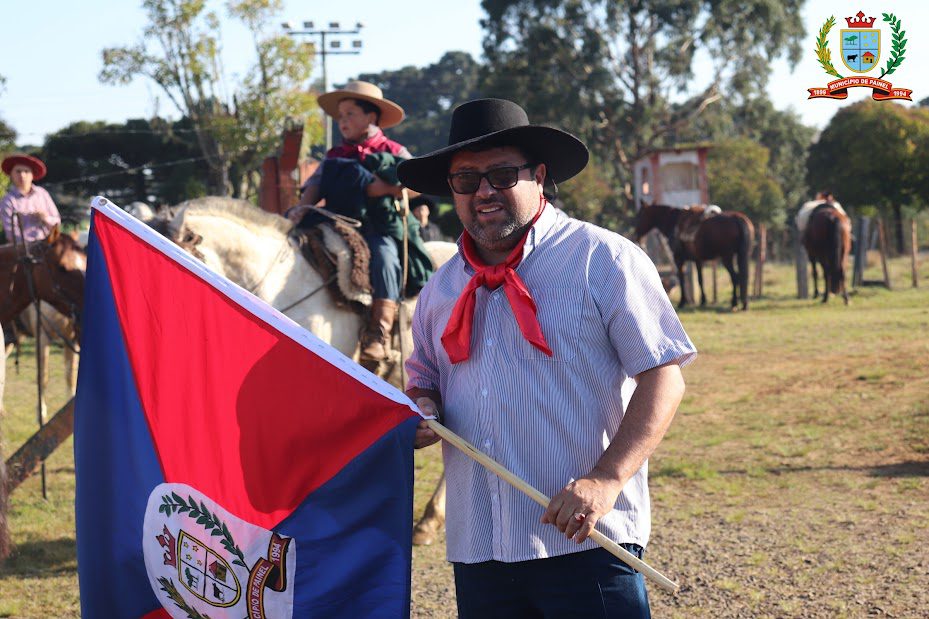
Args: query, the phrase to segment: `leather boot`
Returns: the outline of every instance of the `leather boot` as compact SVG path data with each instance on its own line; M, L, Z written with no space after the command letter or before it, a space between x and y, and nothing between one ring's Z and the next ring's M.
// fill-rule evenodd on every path
M361 336L361 344L360 359L366 361L384 361L388 359L389 341L399 305L396 301L385 299L375 299L372 304L371 314L369 322Z

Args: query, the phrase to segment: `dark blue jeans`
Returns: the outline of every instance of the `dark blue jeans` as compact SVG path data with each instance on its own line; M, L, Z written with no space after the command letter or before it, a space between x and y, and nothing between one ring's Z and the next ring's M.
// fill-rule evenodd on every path
M369 234L365 236L371 252L370 275L373 292L373 298L400 301L400 291L402 275L402 267L396 241L387 236Z
M650 609L643 576L602 548L550 558L512 563L492 561L474 564L453 563L459 618L466 619L505 618L509 619L598 618L650 619ZM636 544L623 544L624 548L641 559L644 550Z

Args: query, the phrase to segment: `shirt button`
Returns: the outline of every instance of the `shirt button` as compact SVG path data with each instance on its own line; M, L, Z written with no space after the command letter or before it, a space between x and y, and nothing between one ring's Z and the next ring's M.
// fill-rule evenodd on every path
M485 388L484 387L481 391L482 398L487 396L487 389Z
M487 343L488 346L493 346L494 342L493 338L488 338L486 343Z
M488 438L484 443L484 447L489 449L490 448L492 444L490 440Z

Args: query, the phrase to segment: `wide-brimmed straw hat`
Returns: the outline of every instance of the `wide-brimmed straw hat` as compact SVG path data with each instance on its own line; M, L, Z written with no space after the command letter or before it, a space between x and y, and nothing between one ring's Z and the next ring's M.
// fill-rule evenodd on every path
M445 196L452 194L447 179L452 156L460 150L487 147L519 147L529 158L531 163L545 163L548 177L557 183L568 180L584 169L589 159L588 149L581 140L562 130L547 126L530 124L526 113L518 104L502 99L479 99L463 103L454 110L449 131L448 146L425 155L401 162L398 168L398 178L403 185L422 193Z
M0 167L5 174L10 175L13 168L17 165L25 165L31 168L33 172L33 180L39 180L45 176L47 172L45 164L39 159L33 156L23 153L14 153L4 158Z
M383 97L382 89L373 84L362 81L350 81L343 88L322 94L317 99L320 106L330 117L338 118L338 103L345 98L364 100L378 107L381 112L379 126L384 129L398 125L405 117L403 109L395 103Z

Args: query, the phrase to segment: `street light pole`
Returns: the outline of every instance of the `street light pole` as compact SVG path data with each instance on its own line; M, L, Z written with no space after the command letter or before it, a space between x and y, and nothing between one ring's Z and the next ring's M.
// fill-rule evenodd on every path
M287 34L294 36L301 35L318 36L320 41L318 53L321 57L323 88L323 92L328 92L330 88L327 72L327 55L359 55L362 44L361 39L356 39L351 42L352 49L348 50L341 49L342 40L337 37L345 35L359 35L363 26L362 22L357 22L354 29L341 29L339 22L330 22L328 28L314 29L314 22L303 22L304 30L295 30L290 22L284 22L283 27ZM327 152L332 146L332 125L331 118L322 111L325 130L325 145ZM333 37L327 47L327 35Z

